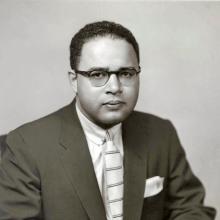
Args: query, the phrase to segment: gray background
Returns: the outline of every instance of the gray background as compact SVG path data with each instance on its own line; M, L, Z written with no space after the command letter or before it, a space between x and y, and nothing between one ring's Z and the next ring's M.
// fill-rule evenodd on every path
M220 167L220 140L219 136L220 130L220 90L219 86L220 76L220 2L128 2L124 1L118 2L101 2L83 1L79 2L67 1L62 1L0 0L0 98L1 102L0 113L0 134L5 133L24 123L49 113L69 103L74 95L69 83L67 75L69 69L68 56L69 58L68 48L70 40L73 34L86 23L103 19L116 21L131 29L139 42L141 51L141 65L142 69L140 97L136 109L156 114L162 117L171 119L176 127L194 172L198 175L205 185L207 193L206 204L214 206L220 210L220 195L219 191L220 181L219 173Z

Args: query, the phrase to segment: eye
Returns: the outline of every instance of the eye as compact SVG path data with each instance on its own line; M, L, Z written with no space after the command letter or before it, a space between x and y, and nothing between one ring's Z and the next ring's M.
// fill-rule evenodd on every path
M95 70L97 71L92 71L90 75L90 77L94 78L95 79L99 79L104 78L108 75L107 74L105 71L101 71Z
M131 78L137 73L135 71L129 70L124 70L120 72L120 76L124 78Z

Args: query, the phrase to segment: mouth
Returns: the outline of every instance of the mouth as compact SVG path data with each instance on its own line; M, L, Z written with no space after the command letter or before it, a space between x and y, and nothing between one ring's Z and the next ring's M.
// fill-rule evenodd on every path
M125 104L125 102L118 100L111 100L109 101L104 103L103 105L111 109L115 110L119 108L123 105Z
M107 104L114 105L125 103L119 100L111 100L109 101L104 103L105 106Z

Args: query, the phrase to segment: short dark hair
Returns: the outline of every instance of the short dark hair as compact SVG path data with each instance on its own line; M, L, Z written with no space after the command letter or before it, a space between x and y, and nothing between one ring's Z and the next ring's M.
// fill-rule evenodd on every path
M134 49L137 56L138 62L140 61L139 52L139 47L137 42L131 31L121 25L114 22L106 21L100 21L98 22L90 23L86 25L76 33L73 37L71 41L70 48L70 65L73 70L76 70L78 65L81 54L82 46L88 41L93 38L100 36L107 36L109 35L113 37L126 40L126 41L132 45Z

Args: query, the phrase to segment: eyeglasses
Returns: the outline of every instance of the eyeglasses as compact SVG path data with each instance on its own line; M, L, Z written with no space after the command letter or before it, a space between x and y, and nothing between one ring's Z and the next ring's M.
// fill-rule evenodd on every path
M100 69L88 71L82 71L76 70L74 71L78 74L80 74L88 78L89 78L90 82L91 82L92 86L99 87L103 86L107 83L109 79L112 74L116 74L116 75L118 79L122 85L129 86L133 85L137 77L141 70L140 66L138 70L137 70L134 68L121 68L120 70L116 71L109 71Z

